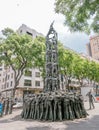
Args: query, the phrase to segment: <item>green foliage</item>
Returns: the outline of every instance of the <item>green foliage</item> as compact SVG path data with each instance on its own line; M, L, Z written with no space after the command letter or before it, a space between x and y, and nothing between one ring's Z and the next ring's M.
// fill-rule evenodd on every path
M93 62L95 61L90 61L87 59L83 58L78 54L77 54L70 50L67 50L60 42L58 45L58 50L59 62L60 74L62 74L70 79L73 77L74 78L79 79L77 80L82 81L84 79L90 79L92 81L99 82L99 63Z
M76 54L73 59L72 67L73 73L73 77L74 77L80 81L80 83L83 79L88 78L89 66L89 61L87 59L83 59L81 56Z
M7 37L14 33L14 31L13 30L9 28L4 28L6 29L2 30L2 34L6 37Z
M72 65L73 57L74 53L69 50L68 50L65 48L64 47L62 44L59 44L58 49L59 47L59 64L60 70L63 75L67 75L68 76L72 75Z
M96 66L96 68L95 81L95 82L99 83L99 63L97 64L96 64L95 68Z
M73 76L80 80L81 78L82 80L83 75L82 70L83 72L82 64L82 60L80 56L79 55L75 55L73 61L72 66L73 72Z
M35 61L34 66L36 66L40 68L44 67L43 68L45 67L45 38L41 37L36 37L38 38L34 39L33 43L32 48L36 48L33 50L33 54L31 54L35 56Z
M17 70L21 68L24 63L26 69L26 67L28 68L39 65L40 64L42 64L38 62L42 56L44 57L43 53L45 48L44 47L44 38L40 37L37 37L34 41L31 36L25 35L20 35L16 33L13 33L10 35L5 39L4 40L0 45L0 52L2 52L2 55L0 57L5 64L13 66L14 70Z
M99 21L98 23L99 19L99 0L55 0L55 11L56 13L60 13L64 15L65 17L65 23L70 29L70 31L83 31L89 33L91 29L92 30L95 32L99 33Z
M24 71L24 69L26 69L34 67L39 67L43 66L44 62L45 50L45 39L42 37L37 37L37 38L33 40L31 36L27 35L20 35L12 30L8 28L4 30L3 31L3 36L0 41L0 62L1 62L8 66L11 66L14 72L14 77L15 83L14 90L15 90Z
M99 72L98 67L99 69L99 63L94 63L96 62L92 61L89 63L89 79L94 81L99 82ZM97 81L97 79L98 79L98 80Z

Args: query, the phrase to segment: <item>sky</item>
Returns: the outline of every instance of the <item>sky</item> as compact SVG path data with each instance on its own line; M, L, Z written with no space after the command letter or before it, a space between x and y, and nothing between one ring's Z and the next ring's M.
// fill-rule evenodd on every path
M86 53L86 43L90 42L89 41L89 36L84 33L71 33L68 28L69 27L64 26L64 20L65 20L64 16L60 14L56 14L54 10L55 6L54 5L55 0L0 0L0 31L5 28L8 27L14 29L12 30L17 30L22 24L26 24L29 27L36 30L36 31L41 33L45 35L45 37L49 29L51 23L54 21L54 27L58 34L58 40L59 40L66 46L80 53Z

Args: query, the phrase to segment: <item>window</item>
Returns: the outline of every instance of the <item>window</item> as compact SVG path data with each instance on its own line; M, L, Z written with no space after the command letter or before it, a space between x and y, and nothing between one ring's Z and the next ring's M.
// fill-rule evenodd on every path
M6 82L7 80L7 75L6 73L5 80Z
M26 33L31 36L32 36L32 33L31 33L27 31Z
M32 71L25 70L25 76L27 76L31 77L32 75Z
M5 76L5 72L3 72L3 76Z
M11 78L13 78L13 73L11 73Z
M3 77L3 83L5 81Z
M9 83L7 83L7 89L9 87Z
M40 77L40 72L36 72L35 75L35 77Z
M3 90L3 86L2 84L2 88Z
M7 66L5 65L4 64L4 69L7 70Z
M4 84L4 89L6 89L6 84Z
M32 86L31 80L24 80L24 86Z
M11 75L7 75L8 81L10 77L10 76Z
M12 83L13 83L11 80L10 86L12 87Z
M35 81L35 86L40 86L40 81Z
M20 33L22 33L22 30L20 30Z

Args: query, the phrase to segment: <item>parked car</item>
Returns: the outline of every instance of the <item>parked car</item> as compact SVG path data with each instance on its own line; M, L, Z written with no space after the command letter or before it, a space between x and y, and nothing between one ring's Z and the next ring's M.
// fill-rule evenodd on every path
M23 103L22 102L18 102L14 105L13 106L14 109L18 108L22 108L23 107Z
M99 102L99 94L94 96L96 97L95 98L96 102Z

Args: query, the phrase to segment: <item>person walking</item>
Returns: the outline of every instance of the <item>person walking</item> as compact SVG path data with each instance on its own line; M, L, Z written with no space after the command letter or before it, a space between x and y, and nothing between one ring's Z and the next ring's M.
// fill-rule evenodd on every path
M95 99L93 95L92 96L92 91L91 90L85 95L88 96L89 100L89 109L92 109L92 106L94 110L95 107L93 101L95 102Z
M2 117L2 116L3 112L2 114L3 105L1 101L0 102L0 117Z

